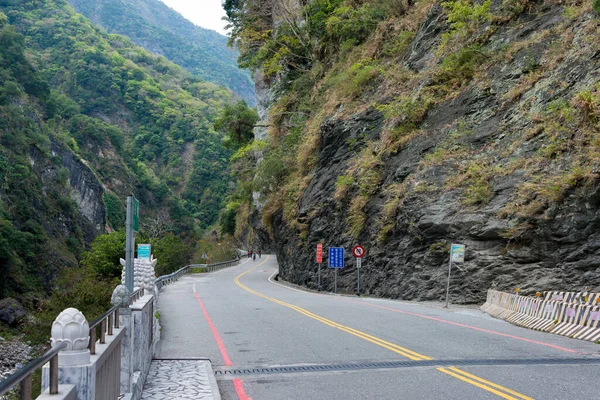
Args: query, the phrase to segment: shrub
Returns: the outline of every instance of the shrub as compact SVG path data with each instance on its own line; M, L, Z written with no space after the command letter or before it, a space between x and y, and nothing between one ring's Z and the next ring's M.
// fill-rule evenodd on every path
M178 236L177 236L170 233L162 238L151 242L153 255L158 259L158 262L155 270L156 276L166 275L176 271L187 264L190 260L193 253L193 247L186 243Z
M351 176L340 175L342 176L339 176L336 182L336 190L334 196L335 199L339 201L347 195L349 188L354 182L354 178Z
M267 194L277 190L280 184L287 174L287 169L283 161L280 149L276 149L267 153L264 157L263 161L258 165L254 182L255 191L256 190L262 193Z
M116 230L125 227L125 207L122 201L115 195L111 193L104 193L103 196L106 212L106 216L107 222L111 228Z
M91 270L100 277L106 279L116 278L121 276L122 268L120 264L120 258L124 258L125 254L125 231L117 231L107 234L98 236L92 243L90 250L84 253L82 259L83 266Z
M442 35L442 44L440 49L445 50L452 40L461 44L471 41L475 32L482 24L491 20L492 16L490 11L491 5L491 0L486 0L479 4L466 0L450 1L440 3L448 15L447 20L450 26L450 31Z
M511 18L515 18L527 11L531 10L535 3L535 0L502 0L502 10L506 12Z
M389 57L394 57L398 56L403 55L413 39L415 35L415 32L409 31L402 31L396 35L393 39L385 42L382 50L382 54Z
M600 0L593 0L593 8L596 14L600 15Z
M357 238L361 234L365 227L367 219L367 215L364 210L364 208L367 204L369 200L369 197L363 194L357 196L352 199L348 213L347 221L349 225L349 232L352 237Z
M236 224L236 218L237 212L240 207L240 202L230 202L222 212L219 220L219 224L221 229L221 234L224 235L228 234L233 236L235 234Z
M101 279L92 271L85 268L66 268L59 273L54 290L50 298L42 304L41 311L34 318L29 320L25 330L27 339L35 344L47 343L49 327L60 312L69 307L73 307L81 311L90 322L111 308L110 300L113 290L119 283L118 279Z
M474 45L460 49L460 50L444 58L440 67L436 74L434 81L441 86L444 90L453 89L457 89L473 77L476 68L486 59L486 55L479 46Z
M337 8L327 20L326 25L327 36L333 42L341 43L348 39L353 38L359 43L363 42L376 27L379 21L383 20L386 16L386 10L374 4L367 3L359 7L355 7L343 5Z
M358 97L364 90L367 87L375 81L380 75L382 71L380 67L373 65L371 60L365 60L353 65L350 69L350 81L345 83L344 91L346 95L352 98Z

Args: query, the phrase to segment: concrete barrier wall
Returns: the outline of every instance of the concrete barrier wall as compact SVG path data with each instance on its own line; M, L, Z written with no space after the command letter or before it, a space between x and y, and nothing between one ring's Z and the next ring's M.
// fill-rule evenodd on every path
M519 326L583 340L594 341L600 340L600 306L596 300L600 298L600 294L592 293L558 292L546 292L542 298L524 296L492 290L488 290L486 302L481 306L481 310L496 318L500 318Z

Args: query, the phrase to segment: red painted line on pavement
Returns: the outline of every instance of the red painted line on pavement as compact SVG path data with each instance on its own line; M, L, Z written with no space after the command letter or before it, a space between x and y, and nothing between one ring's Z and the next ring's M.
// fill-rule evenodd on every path
M235 389L239 399L242 400L251 400L246 394L241 380L239 379L234 379L233 382Z
M226 349L221 338L208 313L203 303L194 288L194 294L206 320L216 342L223 359L225 366L231 366L233 365ZM243 387L242 381L239 379L234 379L233 382L239 400L251 400L247 395Z
M351 302L377 308L426 319L474 330L486 333L514 339L527 342L552 348L571 353L583 354L585 353L574 350L551 344L513 335L503 333L473 326L459 323L438 318L424 315L407 311L404 311L387 307L349 299L342 299Z

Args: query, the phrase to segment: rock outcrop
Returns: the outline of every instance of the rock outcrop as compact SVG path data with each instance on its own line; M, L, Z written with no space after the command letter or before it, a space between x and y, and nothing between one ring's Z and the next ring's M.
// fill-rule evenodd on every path
M26 313L25 308L16 300L12 298L7 298L0 300L0 321L10 325L16 325L25 317Z
M299 212L292 225L281 210L273 219L273 231L282 280L316 288L316 266L314 259L317 244L346 247L346 266L338 276L338 291L353 293L356 286L356 270L349 250L359 242L368 249L361 271L363 294L414 300L439 300L444 298L450 243L466 244L466 261L462 271L455 269L452 276L451 301L466 303L483 302L487 289L512 290L517 286L523 291L600 289L600 171L585 152L597 144L598 126L586 121L576 99L595 88L600 77L600 50L596 35L600 21L589 11L570 18L562 6L543 6L511 23L480 27L478 33L485 36L488 55L513 45L512 50L492 64L479 61L489 69L478 72L478 78L456 89L456 95L428 107L414 134L395 150L386 152L380 147L389 127L382 112L374 107L357 107L353 115L344 104L321 125L316 165L297 204ZM419 91L436 83L432 72L442 34L449 29L442 7L433 5L402 60L405 67L420 77L411 101L419 100ZM366 219L357 232L351 233L351 199L359 195L359 185L351 186L346 196L336 196L336 184L370 143L377 143L373 151L383 155L377 167L380 180L361 210ZM327 290L333 289L333 273L325 270L324 285ZM398 209L383 217L394 200ZM301 234L299 224L306 226Z

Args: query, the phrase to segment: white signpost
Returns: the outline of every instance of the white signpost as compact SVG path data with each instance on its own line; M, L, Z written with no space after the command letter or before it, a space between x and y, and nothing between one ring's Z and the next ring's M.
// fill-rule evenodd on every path
M447 283L446 296L446 303L445 308L448 308L449 302L449 293L451 273L453 263L464 263L465 251L465 245L459 244L452 244L450 249L449 266ZM456 267L460 269L457 265Z
M356 259L357 277L357 295L361 296L360 295L360 270L362 263L362 256L363 258L366 252L364 247L360 245L358 245L353 248L353 254Z

